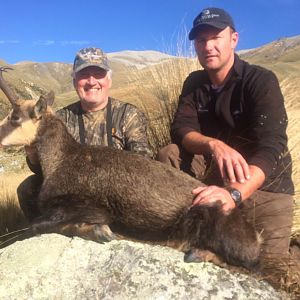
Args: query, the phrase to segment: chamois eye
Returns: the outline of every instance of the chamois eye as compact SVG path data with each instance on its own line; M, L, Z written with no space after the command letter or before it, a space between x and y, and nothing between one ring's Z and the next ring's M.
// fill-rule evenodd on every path
M8 120L10 121L11 125L16 126L20 126L21 124L21 119L22 121L21 117L20 117L17 115L12 113L9 117L8 115Z

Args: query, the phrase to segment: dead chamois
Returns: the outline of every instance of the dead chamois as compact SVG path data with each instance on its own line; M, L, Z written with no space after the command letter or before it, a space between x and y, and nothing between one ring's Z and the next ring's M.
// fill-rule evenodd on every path
M38 199L38 203L42 216L34 221L31 227L34 233L56 232L70 236L74 235L97 241L112 240L116 234L127 238L170 246L186 252L185 261L210 260L208 253L212 252L229 264L242 266L252 270L258 263L261 243L253 227L244 220L239 209L235 209L228 215L224 215L218 207L191 206L193 198L191 191L202 183L182 172L161 163L136 154L107 147L81 145L74 140L61 120L54 116L49 106L53 102L54 94L48 99L41 96L38 101L21 101L16 98L4 82L1 73L0 86L14 107L11 112L0 124L0 142L3 146L36 144L44 178L43 184Z

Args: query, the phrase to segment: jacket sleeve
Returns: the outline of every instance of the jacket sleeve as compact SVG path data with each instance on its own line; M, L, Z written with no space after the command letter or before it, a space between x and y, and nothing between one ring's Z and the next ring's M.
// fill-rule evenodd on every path
M278 80L273 72L265 70L255 81L255 84L250 85L247 89L250 105L250 126L249 131L254 145L254 150L248 161L249 164L255 165L261 168L267 177L275 170L287 149L287 136L286 132L288 120L284 104L284 100L280 88Z
M197 111L196 103L194 99L195 95L195 90L193 87L193 85L197 79L194 73L191 73L184 82L181 94L179 97L178 107L174 117L173 122L171 126L171 136L172 142L180 145L184 136L188 133L192 131L196 131L200 132L200 128Z
M153 158L153 152L149 144L147 131L147 127L148 123L144 113L139 110L139 109L132 105L127 104L126 110L124 116L124 122L125 146L125 150L131 151Z

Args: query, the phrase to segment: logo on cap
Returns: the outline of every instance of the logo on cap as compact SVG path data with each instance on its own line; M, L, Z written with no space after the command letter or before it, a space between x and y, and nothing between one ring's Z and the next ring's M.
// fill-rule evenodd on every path
M108 59L106 55L102 50L102 49L92 47L90 48L85 48L78 51L75 58L73 66L73 75L83 69L90 66L95 66L106 70L107 71L111 70L108 63Z
M193 23L193 27L190 32L189 35L189 39L191 40L195 39L196 35L202 28L206 28L203 25L214 27L222 30L226 28L228 26L232 28L235 32L235 28L234 23L231 17L225 10L218 8L212 7L214 8L207 8L201 11L199 15L194 19Z

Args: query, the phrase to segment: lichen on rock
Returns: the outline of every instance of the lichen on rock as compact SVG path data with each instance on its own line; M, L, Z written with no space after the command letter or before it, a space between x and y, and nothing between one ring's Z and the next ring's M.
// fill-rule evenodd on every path
M282 295L276 291L267 283L243 274L235 274L209 263L194 263L188 264L183 262L183 253L169 248L126 241L114 241L104 244L100 244L78 238L69 238L55 234L47 234L21 241L0 250L0 299L112 299L236 299L282 299Z

